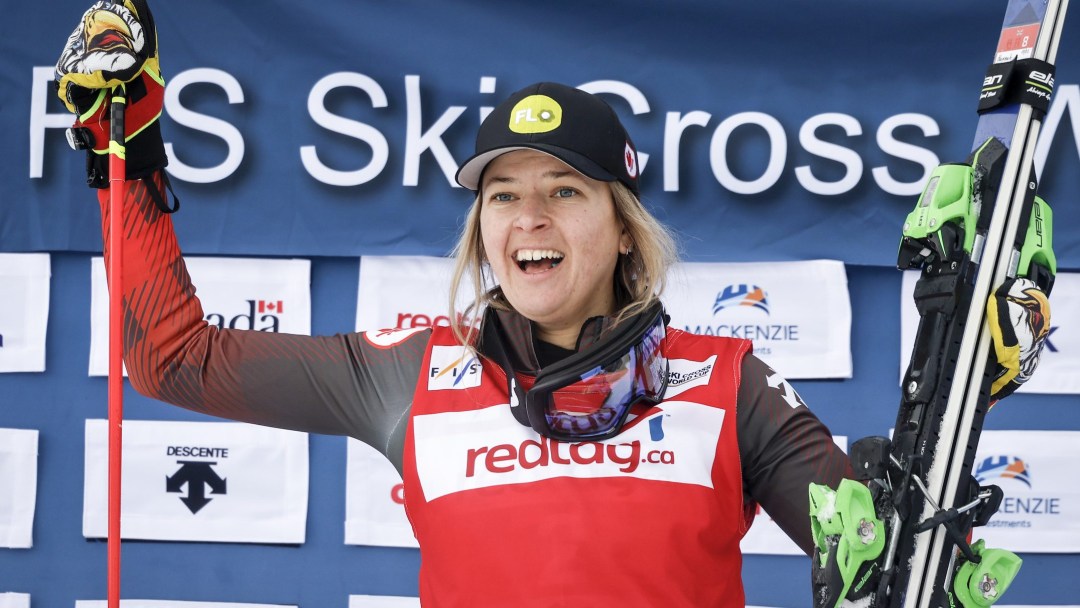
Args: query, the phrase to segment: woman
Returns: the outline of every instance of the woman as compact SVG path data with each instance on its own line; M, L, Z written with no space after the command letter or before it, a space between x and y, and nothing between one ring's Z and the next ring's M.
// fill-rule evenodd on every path
M539 83L516 93L492 111L477 136L477 153L459 169L458 182L477 193L456 251L455 293L467 275L474 280L476 303L464 316L481 322L450 328L313 337L218 329L206 323L176 242L165 199L164 156L158 122L163 82L157 74L156 42L148 9L127 4L91 8L58 65L61 97L79 114L73 140L104 150L108 126L100 97L116 76L136 92L129 109L128 180L125 201L130 237L124 248L125 361L133 387L148 396L212 415L275 427L356 437L385 454L404 478L407 511L421 548L420 594L425 606L743 606L739 546L759 503L807 553L813 545L807 520L807 486L811 481L835 486L851 469L826 429L804 405L792 408L784 397L790 386L751 353L747 341L694 335L668 327L659 299L665 274L675 258L673 240L638 200L637 152L613 110L597 97L556 83ZM104 226L108 225L107 165L90 149L90 182L100 187ZM114 54L126 72L112 73L89 61L93 51ZM123 45L100 31L124 29ZM484 285L487 269L497 285Z

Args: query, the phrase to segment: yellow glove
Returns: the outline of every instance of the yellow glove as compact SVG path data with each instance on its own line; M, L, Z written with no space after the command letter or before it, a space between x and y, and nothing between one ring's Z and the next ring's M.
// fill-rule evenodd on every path
M998 366L991 389L991 399L995 401L1011 394L1032 376L1039 362L1040 355L1050 330L1050 308L1047 295L1026 277L1006 280L988 300L987 315Z
M68 40L56 67L58 96L78 118L68 133L69 144L77 150L88 150L87 173L88 185L99 188L108 187L109 121L108 91L123 84L127 99L125 112L126 178L132 180L146 177L167 164L159 122L164 96L164 80L160 74L156 32L150 10L145 0L126 0L122 3L98 2L86 11Z

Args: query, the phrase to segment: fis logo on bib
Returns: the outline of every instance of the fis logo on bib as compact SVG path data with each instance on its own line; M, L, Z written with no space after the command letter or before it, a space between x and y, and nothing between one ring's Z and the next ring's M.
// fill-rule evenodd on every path
M479 386L481 382L482 368L479 359L473 350L459 346L433 346L432 350L430 364L428 371L428 390L448 390L472 388Z

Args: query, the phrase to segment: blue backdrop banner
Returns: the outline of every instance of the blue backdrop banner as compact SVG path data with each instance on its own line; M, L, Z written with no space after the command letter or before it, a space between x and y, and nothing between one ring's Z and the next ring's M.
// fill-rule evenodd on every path
M846 0L823 3L671 2L432 2L240 3L189 0L154 3L167 90L163 121L173 182L184 204L179 230L186 253L345 256L368 254L446 254L472 196L452 183L456 167L470 155L478 123L494 104L532 81L555 80L601 93L617 109L642 152L644 200L682 236L687 258L701 262L829 258L858 264L893 265L901 224L929 170L940 161L962 160L971 148L980 84L993 54L1005 4L980 1L873 3ZM83 158L67 148L62 130L71 120L52 90L52 66L87 1L21 4L28 27L11 27L0 42L5 100L0 106L1 158L0 251L101 251L98 214L84 184ZM1065 34L1059 55L1058 89L1036 160L1044 175L1042 193L1055 207L1059 227L1078 225L1080 123L1080 37ZM1080 234L1060 229L1055 240L1062 264L1074 269Z

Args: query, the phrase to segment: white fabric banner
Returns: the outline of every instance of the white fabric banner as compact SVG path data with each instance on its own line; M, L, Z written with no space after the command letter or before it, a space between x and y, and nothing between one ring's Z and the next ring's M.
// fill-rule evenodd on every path
M311 335L310 261L305 259L288 260L202 257L185 257L185 262L195 285L208 322L223 328L247 329L305 335ZM106 376L108 369L108 316L109 298L103 258L95 256L92 260L91 328L89 376Z
M1017 392L1053 394L1080 394L1080 340L1080 273L1062 273L1057 275L1049 300L1051 307L1051 332L1044 347L1037 370L1033 377L1019 388ZM910 359L919 319L917 310L913 299L914 287L919 275L917 270L904 271L901 293L901 341L900 382L903 377Z
M308 486L308 435L302 433L233 422L126 421L123 426L122 538L154 540L302 544L305 539ZM85 447L83 535L90 539L107 536L107 490L108 432L106 420L86 420Z
M394 328L426 328L435 325L449 325L448 302L454 260L449 258L422 256L363 256L360 262L355 330L360 331ZM459 291L457 303L459 313L473 300L471 282L467 281L465 287Z
M0 372L41 372L45 370L46 337L49 305L51 267L49 254L38 253L30 254L0 253L0 312Z
M743 538L740 545L742 552L748 554L804 555L801 549L786 535L769 515L758 505L757 514L751 528ZM834 436L834 441L842 450L847 451L848 438L844 436ZM809 525L809 514L807 514L807 525Z
M120 608L299 608L295 605L240 603L210 602L132 599L123 599L119 601ZM77 600L74 608L107 608L107 600Z
M760 263L681 263L672 270L663 298L673 326L698 334L739 337L753 340L755 354L787 379L814 378L850 378L852 374L851 341L851 307L844 264L837 261L817 260L811 261Z
M0 433L0 489L0 541L0 547L11 548L32 548L32 532L36 503L39 431L1 428Z
M724 264L684 263L673 269L664 299L673 326L704 334L746 337L754 340L754 352L787 378L848 378L852 372L850 345L851 311L844 264L834 261L807 261L803 262ZM357 331L390 328L419 328L448 323L447 304L453 259L417 256L366 256L361 259L356 324ZM458 302L459 310L472 299L471 287L459 291Z
M419 547L404 510L403 482L393 465L381 454L373 448L353 438L348 438L347 447L345 544L402 547Z
M5 593L0 593L0 608L30 608L30 594L7 592Z
M985 538L988 546L1004 548L1016 552L1045 553L1080 553L1080 488L1076 483L1076 446L1080 444L1080 431L987 431L982 434L972 474L983 485L998 485L1006 495L1000 507L987 526L974 529L974 538Z

